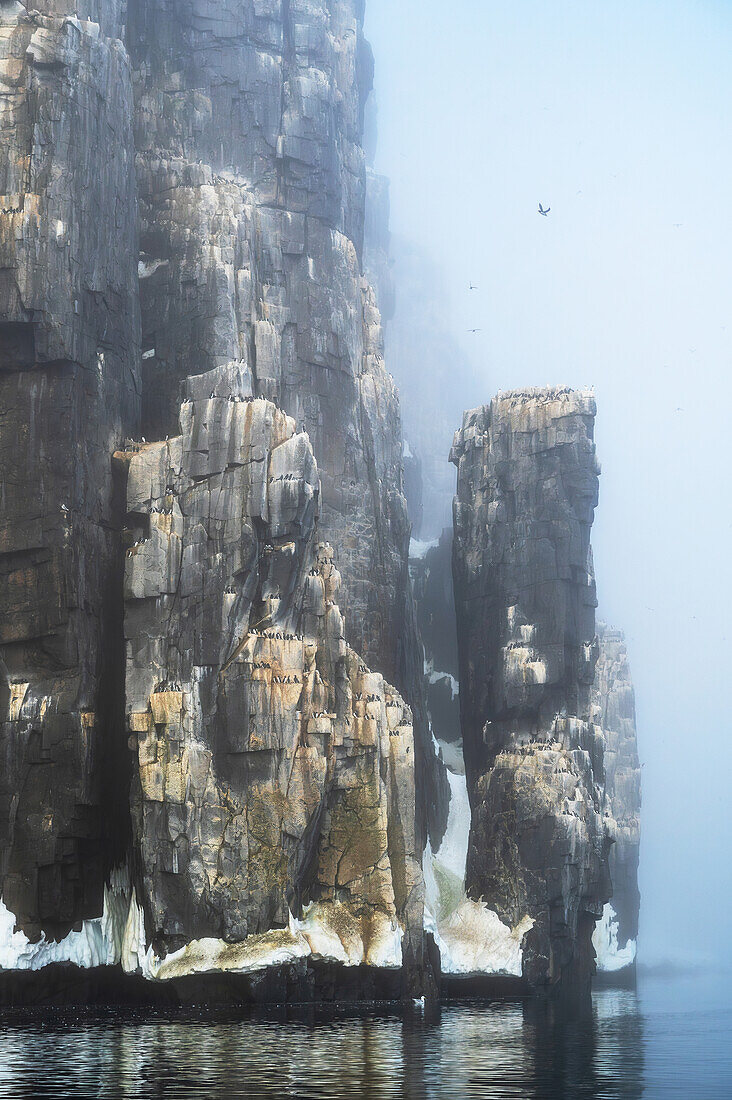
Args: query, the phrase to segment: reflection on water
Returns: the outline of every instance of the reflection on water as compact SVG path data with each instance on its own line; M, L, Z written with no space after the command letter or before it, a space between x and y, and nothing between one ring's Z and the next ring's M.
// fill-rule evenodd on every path
M231 1098L239 1097L368 1098L562 1098L685 1098L700 1100L732 1096L729 1042L730 1022L726 985L713 997L700 995L698 981L648 979L638 992L602 990L595 995L591 1019L564 1019L559 1013L515 1004L450 1004L434 1015L362 1014L287 1020L142 1019L113 1016L79 1019L61 1016L5 1024L0 1039L0 1097Z

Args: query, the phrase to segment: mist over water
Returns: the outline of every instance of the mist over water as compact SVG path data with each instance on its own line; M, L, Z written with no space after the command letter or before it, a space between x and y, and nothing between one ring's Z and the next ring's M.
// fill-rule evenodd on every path
M603 472L593 539L601 617L626 632L637 698L640 753L643 764L640 963L667 960L728 966L732 921L732 865L729 854L732 747L728 699L731 654L729 417L732 395L732 207L729 199L732 174L732 8L729 4L651 0L497 4L490 0L368 0L366 29L376 55L379 140L375 168L391 178L392 231L428 257L444 289L444 327L471 368L464 405L487 401L500 389L554 383L595 387L598 402L597 441ZM419 305L397 281L397 309L418 317ZM388 364L399 382L399 357ZM552 210L546 219L538 214L538 202Z

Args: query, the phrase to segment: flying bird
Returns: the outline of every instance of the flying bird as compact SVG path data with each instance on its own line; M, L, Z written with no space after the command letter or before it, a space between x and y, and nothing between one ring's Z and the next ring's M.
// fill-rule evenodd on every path
M540 202L538 206L538 211L542 216L547 216L551 209L549 206L546 210Z
M481 332L483 330L480 328L474 328L470 330L468 330L468 331L473 334Z
M472 284L472 281L469 286L469 290L471 291L479 289L478 288Z

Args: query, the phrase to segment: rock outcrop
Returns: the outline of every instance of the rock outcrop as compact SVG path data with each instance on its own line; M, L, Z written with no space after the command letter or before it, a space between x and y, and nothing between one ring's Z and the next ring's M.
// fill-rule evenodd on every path
M454 535L414 546L411 579L409 506L428 537L442 529L448 488L445 435L471 376L441 325L441 297L420 257L401 246L406 309L395 307L386 182L367 173L363 133L373 62L363 34L363 0L203 0L194 6L163 0L89 1L80 19L73 0L44 0L41 12L0 1L0 972L41 970L71 962L89 970L105 967L197 996L201 977L256 975L246 997L300 996L326 968L331 994L377 995L376 972L405 997L434 992L438 966L424 929L433 934L448 975L497 974L541 986L582 983L592 968L591 931L608 898L609 839L617 895L601 926L620 959L637 932L638 761L627 659L617 635L604 633L595 692L595 595L589 539L597 492L592 395L561 390L516 392L467 414L453 449L459 471ZM408 403L405 440L397 388L386 367L382 312Z
M599 652L593 690L593 720L603 730L605 783L604 790L605 814L613 844L608 857L613 896L606 905L593 937L599 973L625 978L634 975L640 904L638 880L641 796L641 768L638 753L634 691L623 633L598 623Z
M422 662L408 572L409 523L404 493L400 413L396 389L385 368L379 311L362 268L366 175L361 133L373 71L360 0L244 0L239 6L205 2L194 9L158 0L89 5L78 19L72 0L46 0L45 15L10 2L0 3L0 446L3 460L0 524L0 699L4 769L0 785L0 889L3 904L30 945L65 941L103 913L105 887L127 856L144 867L145 829L129 816L129 783L141 783L126 748L122 577L126 566L132 599L148 610L165 597L179 607L175 558L187 538L195 575L205 587L222 569L196 530L180 531L177 517L156 497L135 528L141 542L125 563L121 532L126 512L123 468L148 452L124 451L124 440L174 437L182 396L209 401L201 386L263 399L312 451L316 463L320 542L333 546L341 578L342 633L370 676L395 683L413 709L417 810L402 826L414 830L414 859L428 836L445 830L447 781L428 734ZM165 892L151 869L145 903L148 922L167 951L174 939L214 928L237 935L283 913L281 900L252 920L259 897L216 917L188 896L163 919L154 914L154 897ZM139 661L152 654L155 631L164 631L173 656L154 649L163 680L177 662L176 683L231 643L230 620L195 622L145 624ZM222 458L242 445L238 418L201 426L213 459L206 477L229 477ZM298 462L273 491L291 500ZM186 474L195 484L202 459L196 442ZM252 511L246 524L259 540L265 520ZM393 912L403 916L405 871ZM238 568L254 570L242 542ZM134 804L141 820L148 813L140 796ZM313 519L289 514L285 526Z
M193 379L181 411L181 435L116 456L128 468L127 503L132 541L126 561L127 712L136 763L132 794L134 834L140 854L143 903L156 957L155 976L179 976L189 970L242 968L242 953L251 957L255 944L297 959L304 952L335 963L400 968L403 943L413 976L421 969L423 887L416 831L413 715L400 696L345 643L343 618L337 602L341 581L331 546L315 541L320 485L310 441L293 419L246 387L232 393L221 371Z
M591 393L549 389L502 393L490 404L467 413L454 442L453 458L459 469L454 515L454 572L460 664L460 699L465 761L472 816L466 875L467 895L488 905L511 929L527 918L534 922L524 938L523 974L534 986L587 987L593 969L592 932L610 892L607 865L609 840L603 819L603 737L591 721L591 695L597 651L595 639L595 589L589 537L598 493L598 468L593 441L595 403Z
M359 0L266 0L248 0L234 7L211 2L185 12L163 0L139 0L130 9L128 40L135 74L137 154L140 204L140 289L143 353L143 435L157 439L176 430L180 383L187 377L231 363L250 370L254 392L278 404L311 439L321 478L320 536L337 548L342 582L341 600L349 644L402 691L414 709L420 781L418 785L420 833L438 835L445 824L436 794L444 780L427 733L418 642L408 576L409 521L404 493L400 412L395 386L385 367L380 318L374 292L362 274L366 173L362 140L365 104L371 88L373 61L362 31L363 5Z
M120 528L124 513L113 487L110 454L139 424L139 322L136 270L136 194L134 168L132 87L128 60L121 43L76 18L27 12L18 2L0 4L0 565L0 893L22 930L35 940L42 929L51 936L63 936L84 917L101 914L105 880L129 838L125 776Z

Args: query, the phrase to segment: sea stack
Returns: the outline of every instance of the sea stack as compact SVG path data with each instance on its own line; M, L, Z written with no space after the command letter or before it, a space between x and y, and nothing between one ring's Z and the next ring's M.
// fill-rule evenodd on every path
M588 989L593 969L592 932L610 892L608 865L609 837L603 815L603 738L592 722L591 696L596 662L595 613L596 601L590 535L598 494L598 465L593 438L595 403L593 393L550 387L500 393L489 405L467 412L451 453L458 470L453 559L460 669L460 699L465 761L472 818L466 872L466 893L489 906L511 928L526 918L532 922L524 938L523 974L533 987L577 991Z

